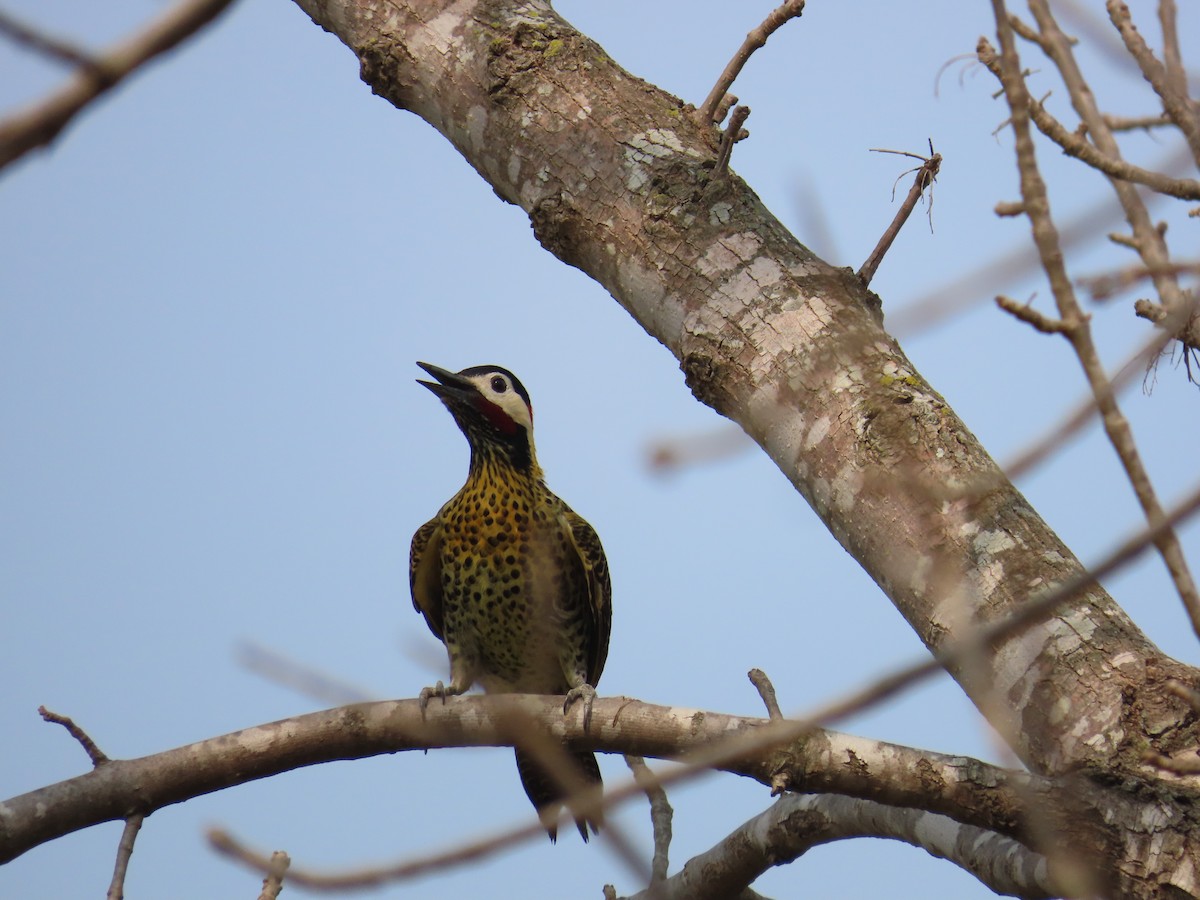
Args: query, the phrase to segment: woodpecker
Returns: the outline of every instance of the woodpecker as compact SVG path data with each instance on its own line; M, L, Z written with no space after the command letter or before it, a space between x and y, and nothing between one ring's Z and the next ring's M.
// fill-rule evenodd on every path
M583 703L584 727L588 727L596 686L606 661L611 627L611 585L605 554L594 528L547 488L534 450L532 405L525 387L508 369L493 365L471 367L455 373L421 361L417 364L436 381L417 380L441 399L470 445L470 466L465 484L413 537L410 555L410 585L414 606L448 651L451 680L420 691L422 710L431 698L462 694L478 683L488 693L565 694L564 715L577 700ZM568 789L519 747L515 756L523 787L554 843L558 814ZM594 753L563 748L576 771L572 779L600 793L603 785ZM599 812L576 815L575 821L584 841L603 824Z

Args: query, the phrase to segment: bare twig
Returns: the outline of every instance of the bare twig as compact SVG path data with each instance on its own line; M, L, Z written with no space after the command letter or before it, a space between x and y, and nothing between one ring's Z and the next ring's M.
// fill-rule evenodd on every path
M742 127L750 113L750 107L739 105L734 108L727 126L723 133L714 170L714 174L719 177L727 172L734 143L749 135Z
M334 705L369 701L376 698L369 691L341 680L304 663L300 663L284 655L257 643L247 641L239 644L235 649L236 660L249 670L274 683L288 688L311 698Z
M757 690L767 710L769 718L773 721L783 718L777 699L774 687L768 676L761 669L753 668L747 673L749 679Z
M654 884L664 881L669 870L669 850L672 837L673 811L665 791L658 779L646 764L644 757L626 754L623 758L633 775L635 781L645 794L649 803L654 847L650 883Z
M958 80L960 88L964 85L966 72L979 68L975 54L969 53L964 53L952 57L942 64L935 75L933 96L937 99L940 95L940 80L947 70L953 66L961 63Z
M1086 121L1077 132L1071 132L1045 108L1044 101L1030 99L1029 116L1040 132L1062 148L1064 152L1113 178L1141 184L1159 193L1185 200L1200 200L1200 180L1174 177L1164 173L1143 168L1106 152L1084 136L1089 132ZM1142 120L1117 120L1124 128L1145 127L1149 124L1160 124L1161 120L1156 117ZM999 57L982 55L979 60L1000 80ZM1048 40L1038 40L1048 54L1053 47ZM1109 117L1100 116L1100 120L1104 125L1104 131L1110 130Z
M97 74L101 73L102 69L93 56L70 43L50 36L33 27L18 20L5 11L0 10L0 33L14 42L42 55L68 65L92 70Z
M699 433L678 437L662 438L652 441L646 452L647 463L652 472L659 474L673 473L686 467L739 455L754 446L743 430L736 425L726 424Z
M1140 130L1147 130L1172 124L1169 118L1164 115L1155 115L1128 117L1109 114L1104 114L1103 119L1107 128L1113 132L1122 132ZM1087 134L1086 125L1080 125L1080 134Z
M1039 171L1030 130L1032 101L1021 74L1013 34L1003 0L992 0L1001 48L999 57L984 38L978 48L981 61L998 72L1010 110L1022 194L1037 249L1070 341L1100 408L1107 435L1122 464L1151 527L1162 522L1163 511L1140 456L1128 422L1120 409L1064 266L1058 234L1051 217L1046 187ZM1045 0L1031 0L1030 7L1042 32L1043 46L1060 70L1079 114L1090 126L1095 144L1113 157L1120 157L1116 142L1104 128L1090 92L1072 57L1069 42L1054 20ZM1156 544L1196 632L1200 637L1200 596L1176 534L1169 528L1159 534ZM1150 224L1144 205L1130 184L1115 179L1112 183L1139 242L1139 251L1150 269L1169 262L1161 237ZM1169 292L1174 307L1182 301L1177 286L1169 275L1154 279L1160 291Z
M93 65L81 67L59 91L0 122L0 169L33 149L49 144L75 115L96 98L110 89L149 60L173 48L198 31L228 7L233 0L182 0L138 33L95 57Z
M1063 320L1049 317L1038 311L1028 304L1022 304L1011 298L1002 295L996 297L997 306L1021 321L1032 326L1037 331L1047 334L1065 333L1072 327Z
M258 900L276 900L282 890L285 873L290 866L291 862L289 855L283 851L274 851L271 856L269 862L269 870L263 881L263 887Z
M1015 481L1044 460L1055 450L1087 424L1099 407L1094 394L1090 392L1067 414L1060 417L1044 436L1033 442L1015 458L1002 467L1008 478ZM1116 369L1111 381L1114 390L1119 390L1129 384L1137 373L1144 370L1147 363L1156 358L1173 338L1167 333L1155 334L1133 353Z
M52 712L44 706L39 706L38 711L44 721L61 725L67 730L69 734L79 742L89 757L94 767L98 767L110 761L108 757L100 750L96 744L71 718Z
M716 113L723 99L752 54L766 43L767 39L786 22L801 15L805 5L805 0L787 0L768 15L762 23L748 33L744 41L723 71L707 97L696 113L697 122L703 127L718 123L722 120L716 117Z
M394 865L368 869L358 869L342 873L322 873L291 866L288 872L289 884L313 890L340 891L373 887L471 862L483 858L540 835L544 838L544 832L540 822L533 822L506 831L494 836L465 844L440 854L426 854L417 859ZM271 857L259 851L253 850L229 833L220 829L210 829L206 835L210 845L214 850L260 872L270 872L272 864Z
M1039 263L1036 249L1023 243L895 310L890 316L891 331L898 336L907 336L940 323L955 315L968 311L981 302L990 302L997 292L1036 269ZM1121 216L1121 208L1112 198L1106 198L1073 215L1060 229L1060 245L1064 251L1069 247L1082 244L1105 232ZM1171 151L1154 169L1165 172L1187 171L1192 165L1186 146ZM1161 195L1151 193L1145 200L1150 206L1161 205L1165 198Z
M1031 116L1034 123L1043 134L1062 148L1065 153L1114 178L1141 184L1157 192L1185 200L1200 200L1200 181L1188 178L1177 178L1141 167L1122 159L1110 157L1078 133L1072 133L1047 111L1040 100L1031 105Z
M124 884L135 841L144 819L143 815L139 813L131 816L125 821L125 826L120 840L112 879L107 894L107 900L124 900Z
M1107 0L1106 7L1111 21L1118 31L1130 55L1135 59L1145 78L1161 99L1165 113L1184 135L1196 162L1200 165L1200 119L1194 102L1190 100L1186 92L1186 76L1181 65L1174 22L1175 14L1174 3L1168 0L1168 9L1160 10L1168 61L1165 65L1157 59L1134 24L1127 6L1122 0Z
M1156 271L1141 265L1134 266L1101 275L1078 278L1078 283L1091 293L1093 299L1098 301L1110 299L1114 295L1158 274L1189 275L1200 275L1200 262L1173 263ZM1159 321L1168 315L1167 311L1155 303L1162 311L1162 315L1158 320L1145 315L1153 321Z
M878 267L926 188L931 188L940 169L942 158L940 154L934 153L930 144L930 156L926 158L907 152L875 149L871 152L900 153L904 155L923 160L922 165L913 170L917 173L913 183L899 210L873 250L858 272L859 277L865 285L869 285Z

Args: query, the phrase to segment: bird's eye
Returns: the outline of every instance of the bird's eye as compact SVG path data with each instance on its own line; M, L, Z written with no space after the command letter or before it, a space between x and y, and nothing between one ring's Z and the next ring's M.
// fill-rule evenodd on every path
M503 376L497 375L491 379L490 385L494 392L499 393L503 393L507 390L508 386L506 379Z

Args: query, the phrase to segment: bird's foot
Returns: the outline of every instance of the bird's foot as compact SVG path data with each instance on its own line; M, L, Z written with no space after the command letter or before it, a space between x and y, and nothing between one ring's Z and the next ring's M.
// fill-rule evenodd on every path
M584 683L569 690L566 695L563 707L564 715L568 713L572 705L579 701L583 701L583 724L585 732L589 731L592 711L592 706L596 696L596 690L592 685Z
M444 705L447 694L447 690L443 682L439 680L435 686L423 688L420 692L418 699L421 712L423 717L429 701L432 697L439 697Z

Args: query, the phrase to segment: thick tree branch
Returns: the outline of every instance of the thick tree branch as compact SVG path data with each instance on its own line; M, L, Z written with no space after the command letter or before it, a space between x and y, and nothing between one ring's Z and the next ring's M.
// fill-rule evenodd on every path
M732 832L712 849L689 860L680 872L655 887L631 896L626 900L714 900L734 896L771 867L790 863L815 846L838 840L867 837L898 839L962 867L995 892L1035 900L1065 893L1052 881L1046 860L1011 839L957 823L942 816L850 798L821 795L788 795Z
M742 735L751 737L770 723L763 719L651 705L623 698L597 698L591 727L586 735L576 717L562 717L561 698L518 695L472 696L429 705L423 717L417 700L384 701L345 706L250 728L139 759L113 759L91 772L0 803L0 863L42 843L91 825L151 812L190 798L309 765L395 752L458 746L512 746L513 719L531 720L554 737L602 751L685 760L704 753L726 760L716 767L770 785L779 772L788 772L793 786L806 790L837 791L900 805L912 803L1006 833L1020 833L1023 814L1018 790L1050 790L1048 783L973 761L815 729L801 739L776 740L756 749L753 742L737 745L738 756L720 750ZM643 789L633 782L619 795L634 796ZM935 778L940 788L929 790L929 778Z

